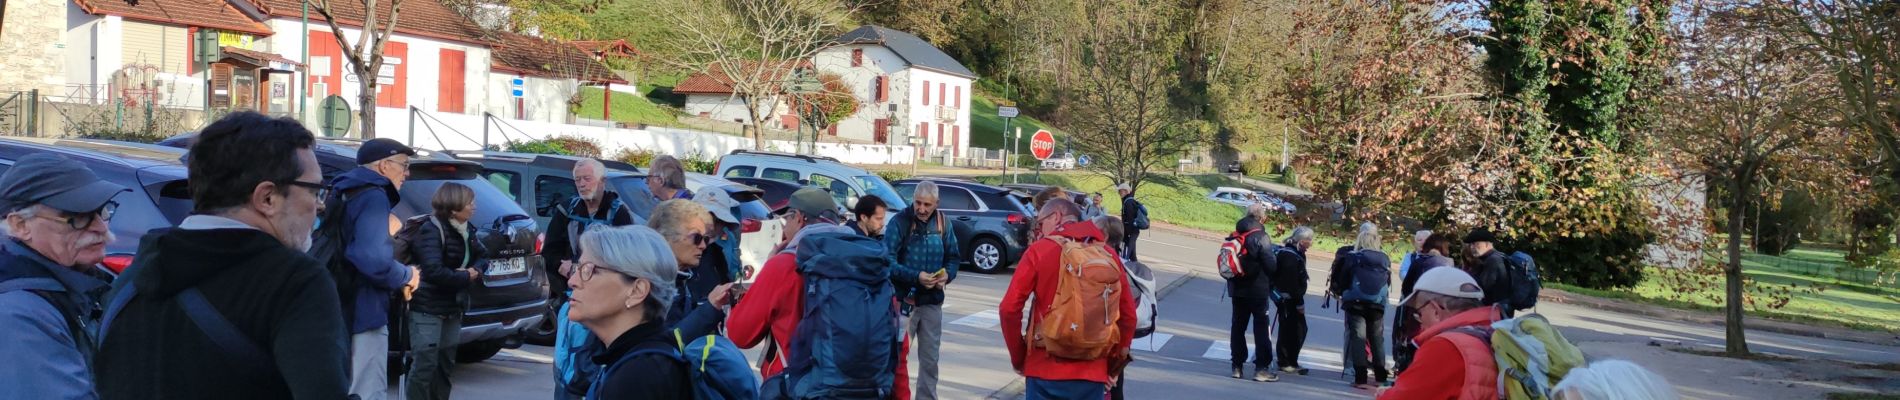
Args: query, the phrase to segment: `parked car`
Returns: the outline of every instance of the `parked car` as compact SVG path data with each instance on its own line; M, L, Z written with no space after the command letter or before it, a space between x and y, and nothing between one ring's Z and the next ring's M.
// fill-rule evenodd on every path
M770 210L776 211L788 206L790 197L794 192L804 186L791 182L759 178L751 178L733 177L725 179L757 188L762 191L761 199Z
M939 184L938 210L953 226L964 260L979 273L999 273L1018 262L1028 243L1029 223L1033 214L1027 205L1030 200L1029 194L1007 188L959 180L927 179L908 179L895 182L896 191L909 202L918 184L927 180ZM896 231L887 234L902 234Z
M901 199L888 182L876 175L862 169L845 165L834 158L809 156L784 153L736 150L720 159L716 169L721 178L763 178L829 189L837 202L846 209L855 205L856 199L867 194L875 195L886 200L892 210L908 208L902 200L892 201L888 199Z
M107 256L103 266L114 276L128 267L137 249L141 237L151 230L175 226L191 213L192 204L187 182L187 170L178 160L180 153L173 151L156 151L106 142L33 138L0 138L0 173L4 173L21 157L38 153L54 153L79 162L91 169L102 179L130 188L131 192L117 194L112 200L120 205L109 226L116 239L106 245Z
M1261 201L1265 203L1273 210L1281 212L1290 215L1297 212L1297 207L1290 201L1272 193L1263 191L1255 192L1256 197Z
M1238 174L1243 173L1243 163L1240 161L1231 161L1226 164L1225 172L1234 174Z
M1068 170L1075 169L1077 165L1077 159L1071 154L1062 154L1050 158L1042 162L1042 168L1046 170Z
M1207 199L1212 201L1245 208L1260 201L1255 196L1254 192L1244 189L1229 187L1218 187L1208 194Z

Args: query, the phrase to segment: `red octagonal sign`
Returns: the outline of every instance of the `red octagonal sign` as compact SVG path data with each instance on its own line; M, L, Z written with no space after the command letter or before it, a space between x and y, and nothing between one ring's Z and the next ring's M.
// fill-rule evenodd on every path
M1040 160L1046 160L1054 155L1056 144L1052 133L1046 130L1039 130L1032 137L1030 144L1033 156Z

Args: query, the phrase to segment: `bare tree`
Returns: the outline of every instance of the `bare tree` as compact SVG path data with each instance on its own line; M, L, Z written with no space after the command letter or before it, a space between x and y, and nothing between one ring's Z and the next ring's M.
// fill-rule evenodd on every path
M1185 39L1179 10L1170 3L1135 0L1118 0L1096 3L1073 25L1085 28L1072 31L1080 48L1062 55L1074 60L1075 67L1059 74L1059 79L1069 89L1061 120L1069 129L1072 147L1098 160L1085 167L1120 183L1128 183L1138 190L1148 171L1167 167L1186 150L1210 132L1212 127L1202 121L1191 121L1189 112L1170 106L1169 92L1180 80L1177 55Z
M673 48L676 58L665 61L688 71L709 76L731 87L731 97L739 100L746 108L756 149L763 149L766 120L788 100L783 95L796 70L808 65L815 54L832 45L841 25L856 10L845 8L833 0L732 0L714 1L680 0L672 4L677 11L668 15L668 23L677 27L677 34L664 44Z
M1886 155L1884 168L1890 180L1900 181L1900 2L1888 0L1775 0L1766 15L1771 18L1772 28L1805 43L1802 49L1819 58L1825 65L1813 74L1830 76L1843 101L1836 103L1836 113L1843 118L1844 125L1869 136Z
M346 60L349 73L357 77L360 87L359 96L359 114L362 137L366 139L375 138L375 119L379 72L385 61L383 50L398 22L405 0L387 0L387 14L378 16L384 11L380 0L352 0L342 6L361 6L361 31L355 43L350 43L338 22L340 13L348 9L341 9L330 0L308 0L312 10L322 17L331 29L334 37Z
M1840 131L1817 122L1824 113L1828 75L1813 73L1819 59L1801 50L1802 44L1777 35L1758 22L1758 6L1717 4L1701 9L1708 14L1691 16L1680 41L1682 54L1679 84L1667 97L1670 113L1659 136L1675 163L1700 173L1709 182L1725 183L1710 193L1729 198L1725 271L1726 281L1727 352L1737 355L1748 354L1743 321L1745 304L1741 257L1746 204L1775 187L1762 182L1769 171L1808 168L1827 165L1825 151L1817 147L1836 140L1828 138ZM1826 176L1822 173L1805 176Z

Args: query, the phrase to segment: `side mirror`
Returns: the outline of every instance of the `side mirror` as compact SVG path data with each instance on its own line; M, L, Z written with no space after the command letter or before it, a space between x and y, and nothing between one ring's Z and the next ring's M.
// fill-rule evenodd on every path
M851 209L855 209L856 206L860 198L859 196L851 196L846 199L846 208Z

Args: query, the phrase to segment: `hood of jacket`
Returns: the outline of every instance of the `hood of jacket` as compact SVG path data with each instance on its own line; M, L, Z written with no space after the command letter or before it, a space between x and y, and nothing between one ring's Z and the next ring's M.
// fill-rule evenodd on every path
M1422 343L1444 332L1463 326L1488 326L1499 320L1499 313L1492 307L1486 306L1472 309L1454 315L1431 326L1427 327L1414 337L1416 343Z
M1087 221L1080 221L1063 224L1056 231L1047 236L1052 237L1063 237L1075 240L1092 240L1097 242L1101 242L1105 241L1105 235L1094 223Z
M390 180L378 173L366 167L359 166L337 176L331 184L334 189L340 192L345 192L364 187L381 187L388 198L389 204L393 205L400 202L400 196L397 189Z
M166 298L230 269L247 267L260 258L279 256L290 249L275 237L255 229L218 229L200 230L172 229L159 236L150 248L141 248L138 258L158 268L143 272L138 279L141 293L149 291L160 298ZM153 257L148 262L145 257Z
M15 285L19 289L73 293L94 296L106 286L105 282L83 272L59 265L34 251L19 240L7 238L0 245L0 283L6 285Z

